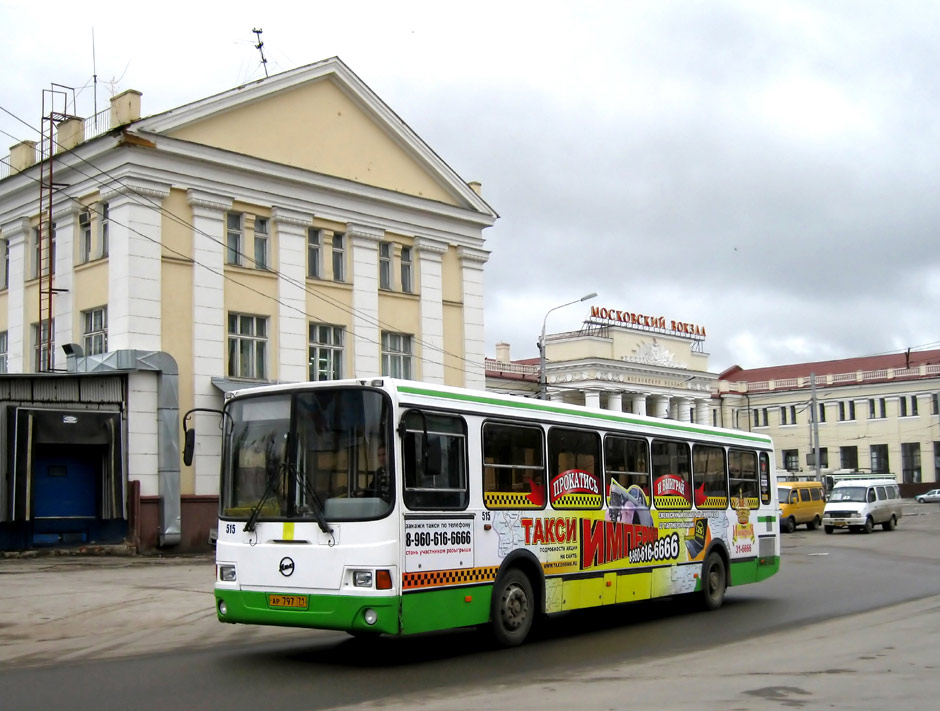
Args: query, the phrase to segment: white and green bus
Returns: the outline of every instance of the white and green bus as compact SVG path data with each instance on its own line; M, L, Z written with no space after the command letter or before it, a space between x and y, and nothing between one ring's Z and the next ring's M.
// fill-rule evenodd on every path
M537 619L556 612L682 595L710 610L721 606L727 586L763 581L779 570L780 548L772 442L766 436L632 414L421 383L382 378L256 387L229 394L222 417L223 443L215 595L218 618L224 622L343 630L355 635L401 635L468 626L488 626L502 645L521 644ZM191 461L195 432L187 431L186 460Z

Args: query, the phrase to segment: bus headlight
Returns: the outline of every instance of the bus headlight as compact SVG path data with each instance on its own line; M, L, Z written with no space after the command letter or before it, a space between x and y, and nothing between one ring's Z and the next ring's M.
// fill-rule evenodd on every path
M377 612L373 609L369 608L364 611L364 619L367 624L371 626L375 624L377 620Z
M355 587L360 587L371 588L373 585L373 572L370 570L353 570L353 582Z
M221 616L225 616L227 613L227 606L224 600L219 600L218 605L218 611Z
M232 582L236 581L236 567L233 565L218 565L219 576L219 580L225 582Z

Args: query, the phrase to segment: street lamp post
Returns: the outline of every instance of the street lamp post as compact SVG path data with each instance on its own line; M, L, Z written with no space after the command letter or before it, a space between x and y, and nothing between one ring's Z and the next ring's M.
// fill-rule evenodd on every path
M564 307L589 300L597 296L596 291L583 296L579 299L551 308L544 316L540 339L538 343L540 355L539 384L539 399L547 399L546 367L545 350L545 337L547 318L551 312Z

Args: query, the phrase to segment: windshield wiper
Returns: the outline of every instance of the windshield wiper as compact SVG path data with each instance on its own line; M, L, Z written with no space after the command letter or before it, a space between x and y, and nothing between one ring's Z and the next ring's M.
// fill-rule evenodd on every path
M266 487L260 499L252 508L250 516L243 529L246 532L254 532L257 520L260 514L262 508L267 500L273 492L278 478L276 470L269 475Z
M302 476L299 471L288 463L288 470L296 483L300 483L309 500L312 501L311 509L321 531L328 534L332 534L333 530L329 525L324 516L324 504L310 483L305 475Z

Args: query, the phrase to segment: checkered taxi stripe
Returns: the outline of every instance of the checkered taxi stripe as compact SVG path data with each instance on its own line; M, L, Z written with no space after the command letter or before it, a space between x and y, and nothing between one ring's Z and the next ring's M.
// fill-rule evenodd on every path
M680 496L654 496L654 500L656 508L689 509L691 506L690 502L684 497Z
M567 494L559 497L553 501L553 507L557 508L580 509L596 509L601 507L602 501L601 495L597 494Z
M697 508L715 508L726 509L728 504L728 498L724 496L718 496L714 497L707 497Z
M530 508L537 509L542 507L538 504L534 503L528 498L528 493L523 493L502 492L500 493L484 493L484 502L487 507L492 509L505 508Z
M744 497L744 504L747 508L754 509L759 508L759 499L756 497ZM734 509L742 508L742 501L737 497L732 497L731 502L731 507Z
M498 566L421 572L407 572L403 574L402 587L403 591L418 589L481 583L494 581L498 570Z

